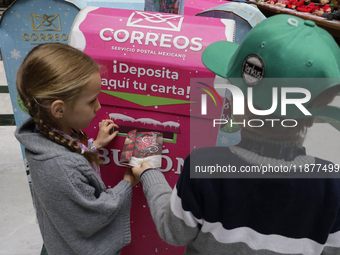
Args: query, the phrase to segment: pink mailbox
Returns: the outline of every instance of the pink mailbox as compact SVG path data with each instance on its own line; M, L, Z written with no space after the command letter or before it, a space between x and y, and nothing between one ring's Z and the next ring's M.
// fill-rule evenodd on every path
M111 118L119 127L119 136L100 152L105 163L101 167L102 178L107 186L114 186L121 180L126 168L118 163L127 132L134 129L141 131L157 131L163 133L162 165L160 169L171 186L175 185L186 157L192 149L204 146L215 146L218 128L213 126L212 119L221 117L222 102L213 87L215 75L206 69L201 61L201 55L206 46L215 41L223 40L234 41L235 24L233 20L178 15L161 13L105 8L87 7L80 11L72 27L70 44L94 58L101 65L102 91L99 97L102 107L92 125L85 131L92 137L96 136L98 123L102 118ZM142 191L142 185L138 184L133 190L131 217L132 242L122 250L122 254L183 254L183 247L175 247L168 245L159 238ZM202 94L210 94L207 101L207 107L203 107L201 103ZM202 113L206 109L208 114Z

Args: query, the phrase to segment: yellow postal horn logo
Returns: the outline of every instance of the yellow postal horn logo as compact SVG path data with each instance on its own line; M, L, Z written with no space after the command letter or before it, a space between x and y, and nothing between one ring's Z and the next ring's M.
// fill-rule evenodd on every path
M32 23L33 31L61 31L61 27L59 14L45 15L47 14L41 15L35 14L31 14L31 19Z

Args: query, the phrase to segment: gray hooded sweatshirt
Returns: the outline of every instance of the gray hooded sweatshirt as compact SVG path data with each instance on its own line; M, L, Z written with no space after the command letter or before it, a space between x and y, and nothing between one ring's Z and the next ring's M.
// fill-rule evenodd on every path
M132 187L128 181L122 180L113 189L106 189L104 184L91 165L82 155L72 152L66 148L49 140L39 133L34 132L34 121L30 118L19 126L15 133L16 137L25 148L25 155L30 168L32 183L33 200L36 210L38 222L45 246L49 255L97 255L106 255L120 254L120 249L131 242L130 225L130 214Z

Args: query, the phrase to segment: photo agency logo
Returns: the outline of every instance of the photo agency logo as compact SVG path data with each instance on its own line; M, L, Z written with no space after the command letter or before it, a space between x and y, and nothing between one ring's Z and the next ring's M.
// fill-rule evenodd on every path
M212 91L218 99L221 105L223 105L222 102L221 98L217 92L214 87L208 85L202 82L197 82L197 83L206 87L210 90L204 89L206 88L199 87L195 87L205 92L206 94L201 94L201 114L203 115L207 115L207 94L210 96L214 102L215 106L217 106L217 104L215 98L210 91L208 91L211 90Z
M243 127L263 127L267 121L273 127L278 124L284 127L295 127L298 123L296 119L288 118L284 118L287 114L287 108L291 109L293 104L295 107L295 111L300 111L303 115L312 117L312 115L306 108L304 104L309 102L311 95L310 91L304 88L299 87L271 86L274 84L288 84L292 81L288 79L263 79L265 70L263 61L260 56L251 53L244 61L242 67L242 79L240 78L237 83L243 82L247 86L246 91L246 97L239 86L226 83L224 79L216 79L214 86L213 91L216 92L216 89L228 89L233 97L230 103L223 106L231 107L231 115L240 115L237 121L223 114L220 119L213 119L213 127L220 125L226 125L228 122L231 127L236 125ZM271 90L271 98L261 94L254 95L255 86L265 86L267 90ZM201 94L201 115L207 115L207 98L206 94ZM267 118L262 117L256 118L244 118L240 120L241 116L245 114L245 102L248 109L252 116L271 116ZM271 108L264 109L260 109L256 106L259 101L271 101ZM203 90L212 97L216 106L216 102L209 91ZM302 81L295 78L294 84ZM272 118L273 114L282 118ZM288 96L294 94L293 98ZM222 109L224 112L226 109Z

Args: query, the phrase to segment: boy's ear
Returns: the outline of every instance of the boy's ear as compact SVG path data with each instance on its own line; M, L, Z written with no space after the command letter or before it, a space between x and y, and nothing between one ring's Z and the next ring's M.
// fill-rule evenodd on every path
M58 119L61 118L62 118L64 111L65 104L64 101L60 100L55 100L51 105L51 113L54 117Z

